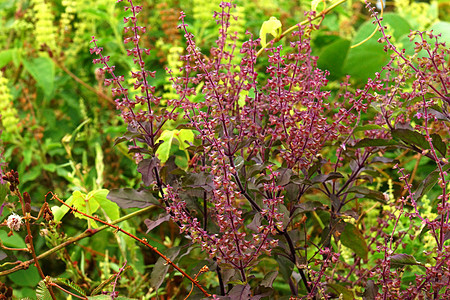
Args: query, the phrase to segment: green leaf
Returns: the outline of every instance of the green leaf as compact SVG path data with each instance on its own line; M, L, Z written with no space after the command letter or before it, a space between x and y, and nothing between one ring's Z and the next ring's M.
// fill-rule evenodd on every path
M77 293L81 295L86 296L86 293L76 284L68 279L64 278L53 278L52 281L58 284L66 285L76 291Z
M374 124L365 124L367 125L359 126L356 128L355 128L354 132L357 132L369 130L384 130L384 128L382 126Z
M100 206L99 201L105 201L108 190L99 190L91 192L87 195L79 191L74 191L71 197L65 201L66 204L75 208L79 211L86 214L93 215L97 211ZM67 206L63 205L60 207L51 207L54 216L55 221L60 221L69 210ZM91 219L79 213L74 213L75 217L82 219L91 220ZM112 211L110 211L115 217L116 215L113 211L112 204L108 208ZM96 226L95 223L91 223L95 229Z
M408 144L416 146L422 150L425 149L430 149L430 146L424 135L423 135L418 132L407 129L395 129L391 131L391 133L393 138L399 139Z
M20 235L16 234L13 235L8 237L7 232L3 230L0 230L0 239L4 246L14 248L26 248L26 245L23 239Z
M14 49L8 49L6 50L0 51L0 69L7 65L8 63L12 61L13 57L13 53L18 50Z
M366 81L369 78L373 78L375 72L380 72L382 67L386 65L391 57L386 53L383 50L384 45L377 42L377 41L382 35L378 31L373 37L360 46L350 49L342 72L348 74L360 82ZM409 34L411 28L407 21L395 13L385 13L383 16L383 24L388 26L389 33L393 33L393 38L397 39L404 35ZM352 41L352 45L354 45L369 37L376 28L374 24L372 24L372 20L368 20L364 24L360 26Z
M267 34L271 34L274 38L278 38L281 34L282 26L281 22L275 17L272 16L268 21L264 21L260 30L261 47L265 47L267 45L266 40L266 36Z
M41 280L38 284L38 285L36 289L36 299L39 300L52 300L52 297L43 280Z
M29 269L24 270L20 270L11 274L8 275L8 278L14 282L16 284L20 286L24 286L35 287L41 279L36 267L34 265L30 265Z
M336 283L328 283L327 286L327 291L337 295L342 295L343 297L344 298L339 297L339 299L350 300L356 299L355 298L354 292L341 285Z
M190 129L182 129L177 132L176 131L175 135L179 142L179 149L182 150L186 150L194 141L195 136L194 135L194 131Z
M330 79L336 79L343 75L342 68L350 46L350 41L340 38L337 39L337 40L326 46L322 48L317 62L318 68L330 71Z
M340 236L340 240L343 245L353 250L355 253L357 255L363 259L367 259L368 253L368 247L365 240L361 233L354 225L350 223L346 223L344 230Z
M162 141L162 143L158 148L156 152L156 156L157 156L161 163L165 163L168 160L172 146L173 140L177 131L178 130L167 130L163 131L157 142Z
M23 64L25 68L36 81L38 86L42 88L47 99L52 95L54 91L55 73L55 66L53 61L48 57L39 57L28 61L23 59Z
M89 193L86 198L88 198L92 197L94 200L98 202L101 208L110 219L114 221L120 217L120 210L118 205L114 202L106 198L109 192L107 189L101 189Z

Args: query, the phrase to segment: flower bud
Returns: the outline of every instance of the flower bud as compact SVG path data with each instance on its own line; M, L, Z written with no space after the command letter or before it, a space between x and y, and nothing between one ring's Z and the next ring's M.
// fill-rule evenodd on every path
M26 202L24 206L25 213L30 213L31 211L31 204L27 202Z
M29 192L25 192L24 191L23 196L25 203L31 204L29 203L31 203L31 199L29 194L27 193Z

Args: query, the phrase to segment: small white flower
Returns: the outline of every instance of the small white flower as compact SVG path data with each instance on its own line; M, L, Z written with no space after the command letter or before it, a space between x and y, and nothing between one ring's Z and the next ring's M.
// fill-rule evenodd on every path
M14 213L10 215L7 220L7 226L12 230L19 231L22 224L23 223L22 218L22 217Z

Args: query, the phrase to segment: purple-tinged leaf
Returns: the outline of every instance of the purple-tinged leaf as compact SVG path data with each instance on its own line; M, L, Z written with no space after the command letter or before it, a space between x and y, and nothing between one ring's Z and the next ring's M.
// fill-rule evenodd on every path
M260 213L259 212L255 214L251 223L247 225L247 228L255 232L259 232L258 228L261 224L262 217Z
M346 223L344 230L340 236L340 240L343 245L353 250L355 254L364 259L367 259L368 251L368 247L364 238L360 231L351 223Z
M308 201L310 202L306 202L295 205L296 210L295 212L296 214L299 213L309 212L317 210L321 210L326 209L326 208L323 203L322 203L318 201Z
M244 285L236 285L232 288L228 294L229 297L234 300L247 300L252 299L250 289L250 285L248 284Z
M278 263L279 267L279 271L286 282L289 282L290 279L293 271L294 266L293 262L289 259L283 256L279 256L275 258Z
M430 149L430 146L424 135L423 135L418 132L412 130L406 129L395 129L391 131L391 133L392 137L401 140L407 144L416 146L421 149Z
M1 261L7 257L7 254L4 252L0 250L0 261Z
M439 168L437 168L433 171L420 183L413 196L415 200L419 200L422 196L428 193L434 186L437 182L440 176L440 172ZM450 167L450 163L442 167L442 171L447 171Z
M155 221L149 219L145 219L144 222L147 227L147 231L146 232L147 234L153 229L158 226L162 223L170 220L170 215L168 214L163 214L162 216L160 215L158 219Z
M371 163L381 162L382 163L392 163L396 160L394 159L386 157L378 156L377 156L372 159Z
M111 190L108 194L106 198L118 204L122 208L143 208L147 207L151 205L159 205L159 203L150 191L144 189L140 190L137 190L129 188L122 188L118 189Z
M126 132L124 135L115 139L114 146L125 141L130 141L136 138L141 138L144 136L140 133L130 132Z
M375 300L378 292L378 287L375 285L373 280L368 280L366 286L365 290L363 294L363 300Z
M376 147L378 147L393 146L398 145L398 142L394 141L395 140L379 139L371 139L365 138L356 143L353 147L356 148Z
M169 268L171 265L167 263L167 261L161 257L159 257L155 265L154 265L150 280L150 285L154 290L158 290L164 280ZM165 252L164 250L164 255L172 261L174 261L176 257L177 257L179 253L181 248L179 247L168 248Z
M271 271L265 275L264 279L261 281L261 285L265 287L272 287L274 281L278 275L278 271L274 270L275 271Z
M337 172L331 172L328 174L322 174L318 175L312 179L312 182L315 183L323 183L327 181L344 177L341 173Z
M447 147L446 143L444 143L440 135L435 133L433 134L431 134L432 142L433 145L438 152L444 157L446 156L447 151Z
M290 169L284 169L284 168L278 170L279 174L277 178L277 185L282 186L283 186L287 185L290 181L292 174L293 176L293 171Z
M378 191L372 190L368 188L360 186L354 186L347 190L347 193L355 193L357 198L366 198L370 199L375 200L384 204L386 204L386 200L384 195L382 192Z
M139 162L137 169L138 172L141 173L143 182L145 186L149 186L154 182L156 181L155 173L155 169L159 168L159 162L158 158L154 157L150 159L145 159Z
M416 261L416 260L413 256L408 254L401 253L399 254L395 254L390 257L391 264L391 268L399 268L403 267L407 265L422 265L421 263Z

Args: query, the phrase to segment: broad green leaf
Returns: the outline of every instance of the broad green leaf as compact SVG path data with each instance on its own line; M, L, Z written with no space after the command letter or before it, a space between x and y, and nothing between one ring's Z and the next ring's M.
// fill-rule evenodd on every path
M294 265L291 260L283 256L278 256L277 255L276 260L278 263L279 267L279 271L285 281L285 282L289 282L294 266Z
M41 279L36 267L32 264L28 269L24 270L20 270L16 272L9 274L8 277L9 279L19 286L26 286L35 287Z
M342 295L343 297L344 298L339 297L339 299L350 300L356 299L355 298L355 296L353 292L342 285L335 283L328 283L327 286L327 291L337 295Z
M268 272L266 275L265 275L263 280L261 282L261 286L268 287L272 287L274 281L277 277L278 275L278 271L276 270Z
M157 141L157 143L160 141L164 142L157 148L156 155L161 162L161 163L165 163L168 159L170 155L170 151L172 147L174 136L177 131L178 130L164 130Z
M31 60L23 60L23 64L25 68L36 81L38 86L43 90L46 97L48 98L52 95L54 91L55 73L55 66L53 61L48 57L39 57Z
M100 206L99 201L105 201L101 199L106 199L106 195L108 194L108 190L98 190L91 192L87 195L79 191L74 191L71 197L64 202L68 205L72 206L81 212L92 215L97 211ZM69 210L67 206L63 205L60 207L52 207L52 211L54 215L55 221L60 221ZM88 217L84 216L79 213L74 213L75 217L83 219L90 220ZM116 216L113 211L110 212L115 216ZM92 223L94 228L96 223ZM112 205L109 209L113 210Z
M389 54L385 53L383 50L384 45L377 42L377 40L381 37L381 33L377 32L373 37L360 46L350 49L348 53L343 72L349 74L355 79L361 82L365 81L369 78L373 78L375 72L380 72L382 67L387 64L390 58ZM403 35L409 34L411 28L407 21L398 15L393 13L385 13L383 17L383 25L387 25L389 34L392 34L395 39L399 39ZM376 27L372 23L372 19L371 19L361 25L352 41L352 46L360 42L370 36Z
M321 51L317 62L318 68L330 71L330 79L336 79L343 75L342 68L348 52L350 45L350 41L340 38L337 39L337 40L326 46Z
M270 17L269 21L264 21L260 30L261 47L265 47L267 45L266 40L266 36L267 34L271 34L274 38L278 38L281 34L282 30L282 25L280 21L275 17Z
M175 135L179 142L179 149L182 150L186 150L190 145L189 143L193 144L195 138L193 130L189 129L182 129L175 133Z
M26 248L26 245L23 239L19 234L15 234L11 236L8 237L7 232L3 230L0 230L0 239L2 242L4 246L12 248Z
M324 1L322 0L312 0L311 3L311 9L312 11L316 11L317 7L319 4L320 3Z
M353 250L355 253L357 255L363 259L367 259L368 253L368 247L364 238L360 231L351 223L346 223L344 230L340 236L340 240L343 245Z
M10 62L12 61L13 57L13 53L18 50L14 49L8 49L6 50L0 51L0 68L2 68Z
M183 150L188 158L189 155L186 148L190 147L190 143L193 143L195 138L194 131L190 129L183 129L179 130L175 129L176 130L167 130L163 131L157 142L163 142L157 149L156 154L161 163L165 163L169 158L173 154L177 151L177 147L174 147L173 142L175 138L178 143L178 149Z
M375 124L365 124L367 125L359 126L356 128L355 128L354 132L357 132L369 130L383 130L383 127L379 125Z
M95 200L100 206L102 209L111 220L115 220L119 218L120 217L119 206L115 203L108 199L107 200L107 196L109 192L107 189L101 189L94 191L90 192L87 196L88 199L91 198Z

